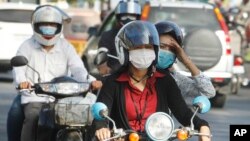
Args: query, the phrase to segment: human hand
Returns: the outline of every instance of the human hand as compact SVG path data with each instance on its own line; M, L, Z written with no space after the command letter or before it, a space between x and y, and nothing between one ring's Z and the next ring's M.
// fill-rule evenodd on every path
M102 82L98 80L97 81L93 81L91 84L92 91L93 90L97 90L101 88L102 86Z
M201 126L200 131L198 132L205 134L211 135L211 134L210 130L208 126ZM199 136L199 141L211 141L211 137L205 136Z
M19 88L22 89L31 89L31 83L27 81L23 82L22 81L19 85Z
M185 53L183 49L174 39L170 39L170 44L169 44L171 48L170 50L171 50L178 56L183 55L181 54Z
M98 139L100 141L104 140L105 139L110 138L111 134L110 130L107 128L102 128L98 130L96 130L95 135Z

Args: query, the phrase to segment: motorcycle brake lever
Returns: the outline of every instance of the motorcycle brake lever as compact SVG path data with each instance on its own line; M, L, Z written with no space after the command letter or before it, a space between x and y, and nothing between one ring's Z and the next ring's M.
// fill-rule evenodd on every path
M26 91L31 92L35 90L31 88L32 89L18 89L19 92L25 92Z

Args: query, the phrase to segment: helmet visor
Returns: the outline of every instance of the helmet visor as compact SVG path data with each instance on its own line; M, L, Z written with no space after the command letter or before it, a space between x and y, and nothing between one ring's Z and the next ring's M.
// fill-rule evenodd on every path
M124 47L128 49L130 49L138 47L144 45L148 45L159 46L159 37L156 29L154 25L148 22L138 22L134 21L136 22L131 22L127 24L123 27L125 29L120 31L124 33L118 34L120 39L121 39Z
M124 1L120 2L116 9L116 14L136 14L140 15L141 13L141 9L140 5L136 2L131 1L127 2L122 2Z

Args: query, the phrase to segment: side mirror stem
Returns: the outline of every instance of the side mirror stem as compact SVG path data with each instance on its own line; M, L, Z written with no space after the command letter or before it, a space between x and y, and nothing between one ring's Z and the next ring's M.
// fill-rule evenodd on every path
M192 124L190 126L191 130L194 130L194 127L193 120L199 109L198 105L196 108L195 106L195 111L192 117L190 123Z
M29 65L27 63L27 66L35 72L37 73L38 77L38 82L41 83L41 78L39 72L37 71Z

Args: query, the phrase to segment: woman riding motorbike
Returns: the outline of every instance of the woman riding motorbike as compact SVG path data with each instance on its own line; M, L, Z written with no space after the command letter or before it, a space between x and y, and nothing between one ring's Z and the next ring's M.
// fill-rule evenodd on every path
M185 126L190 125L190 120L193 114L186 104L174 79L169 73L162 73L155 68L157 61L157 57L159 49L159 37L156 29L154 25L148 22L142 21L132 21L124 26L118 33L115 40L116 42L116 48L120 64L123 66L121 70L107 77L97 99L97 102L101 102L108 106L109 112L109 116L113 119L116 124L117 128L122 128L125 130L131 129L139 133L143 136L145 133L144 126L147 119L152 113L159 111L169 113L169 109L180 122ZM107 121L102 121L94 120L92 125L94 130L94 134L100 141L110 137L111 133ZM199 129L201 133L206 133L210 134L210 130L207 122L196 116L195 115L194 122L195 129ZM211 139L206 136L201 136L201 141L210 141Z

